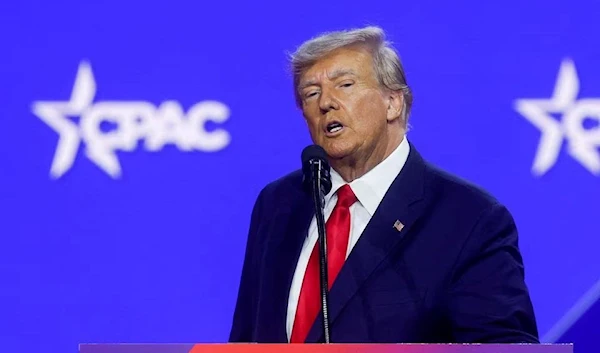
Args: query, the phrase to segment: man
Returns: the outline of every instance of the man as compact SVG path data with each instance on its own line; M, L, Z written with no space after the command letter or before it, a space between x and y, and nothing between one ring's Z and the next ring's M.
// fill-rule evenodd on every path
M325 197L325 218L327 231L331 342L390 342L445 343L454 342L489 343L538 342L537 328L526 284L515 223L506 208L484 191L427 163L405 136L412 98L399 58L378 27L367 27L362 29L329 33L305 42L292 57L296 100L304 115L313 141L325 149L331 168L333 190ZM230 338L231 342L324 342L320 308L317 232L311 198L302 188L302 172L297 171L267 185L259 195L253 210L241 281Z

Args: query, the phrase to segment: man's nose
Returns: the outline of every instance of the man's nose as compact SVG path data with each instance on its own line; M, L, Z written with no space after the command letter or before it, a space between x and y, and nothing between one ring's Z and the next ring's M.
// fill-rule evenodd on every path
M327 90L323 89L320 96L319 105L322 112L327 112L331 110L335 110L339 109L339 105L336 99L330 90Z

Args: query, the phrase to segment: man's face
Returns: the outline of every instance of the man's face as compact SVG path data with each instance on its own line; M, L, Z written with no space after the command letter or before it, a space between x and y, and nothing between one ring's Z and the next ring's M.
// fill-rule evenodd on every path
M313 142L323 147L332 160L347 158L349 162L365 159L386 149L388 143L387 126L390 121L398 118L400 114L390 107L390 101L380 86L375 73L371 54L359 46L339 49L318 61L305 72L300 79L298 88L302 102L302 108Z

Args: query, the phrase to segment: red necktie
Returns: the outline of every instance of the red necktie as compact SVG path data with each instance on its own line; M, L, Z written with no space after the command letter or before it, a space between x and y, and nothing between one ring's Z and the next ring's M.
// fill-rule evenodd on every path
M329 218L326 224L327 243L328 281L329 290L330 289L345 260L348 244L350 229L350 207L357 199L349 185L347 183L337 191L338 199L336 205ZM307 267L300 294L290 343L300 343L305 341L309 331L317 316L321 309L320 292L319 267L319 243L317 242L311 254Z

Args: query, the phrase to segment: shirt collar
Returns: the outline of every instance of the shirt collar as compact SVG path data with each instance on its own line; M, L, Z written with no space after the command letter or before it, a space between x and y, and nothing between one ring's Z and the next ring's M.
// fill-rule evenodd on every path
M406 136L404 136L401 143L389 156L360 178L356 179L350 183L350 185L358 200L372 217L391 185L404 166L408 157L410 149ZM325 198L326 205L330 201L340 187L347 183L332 167L331 172L332 187L331 191Z

